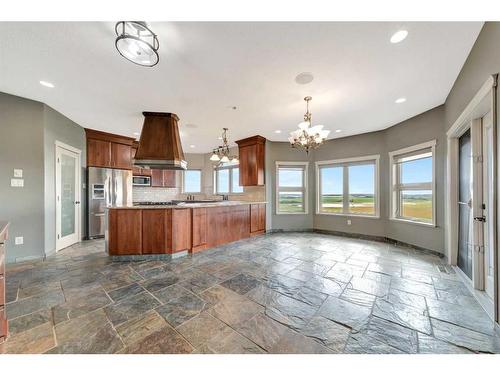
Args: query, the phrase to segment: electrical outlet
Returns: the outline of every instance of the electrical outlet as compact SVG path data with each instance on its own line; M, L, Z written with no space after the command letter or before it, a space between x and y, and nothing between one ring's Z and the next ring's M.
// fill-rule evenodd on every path
M15 245L23 245L24 241L24 239L21 235L20 237L15 237Z
M18 178L22 178L23 176L23 170L21 169L14 169L13 177Z
M11 187L23 187L24 185L24 181L23 179L13 178L11 180Z
M352 223L350 219L347 220L347 225L349 225L349 227Z

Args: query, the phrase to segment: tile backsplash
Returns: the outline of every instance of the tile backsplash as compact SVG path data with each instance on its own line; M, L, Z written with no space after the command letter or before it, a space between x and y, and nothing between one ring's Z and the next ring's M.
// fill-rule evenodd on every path
M187 194L182 192L180 187L172 188L142 187L133 187L132 193L134 202L139 202L152 201L157 202L168 201L178 199L186 199ZM265 201L265 186L257 186L255 187L244 187L244 193L240 194L235 194L229 195L229 200L256 201ZM221 197L213 194L211 187L206 188L204 193L198 194L192 194L199 199L221 199Z

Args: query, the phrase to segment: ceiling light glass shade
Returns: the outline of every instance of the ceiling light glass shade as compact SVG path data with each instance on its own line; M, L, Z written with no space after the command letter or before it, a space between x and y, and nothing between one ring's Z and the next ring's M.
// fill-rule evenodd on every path
M299 122L298 128L302 130L306 130L310 126L310 122L305 121L300 123Z
M220 160L222 163L226 163L230 161L229 160L228 156L224 155Z
M211 161L219 161L220 159L218 155L216 154L212 154L212 156L210 158Z
M321 130L320 132L320 136L325 139L327 138L330 132L330 130Z
M147 26L145 22L137 21L120 21L115 25L116 37L115 45L119 53L128 60L138 65L151 67L155 65L159 62L159 57L158 53L159 45L157 37Z

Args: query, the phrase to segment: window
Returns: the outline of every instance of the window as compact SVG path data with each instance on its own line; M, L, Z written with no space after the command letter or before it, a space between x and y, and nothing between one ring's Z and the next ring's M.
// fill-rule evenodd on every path
M435 141L432 141L389 153L391 166L391 219L400 220L431 225L435 225L434 168Z
M183 173L183 192L186 193L201 193L201 170L185 170Z
M374 155L365 157L328 161L321 161L316 163L317 173L317 214L348 215L354 215L378 217L379 213L378 181L379 155Z
M216 194L234 194L243 193L243 187L239 185L239 165L224 165L215 169L215 190Z
M308 162L276 162L276 193L277 197L276 202L276 214L307 214L307 172Z

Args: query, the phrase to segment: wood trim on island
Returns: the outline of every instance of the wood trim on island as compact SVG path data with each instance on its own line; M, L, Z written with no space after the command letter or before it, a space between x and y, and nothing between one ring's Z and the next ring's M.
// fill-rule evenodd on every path
M171 255L185 252L194 253L210 248L265 233L265 203L247 203L243 204L214 206L210 207L128 208L108 208L108 225L106 237L108 255L113 256L158 255Z

